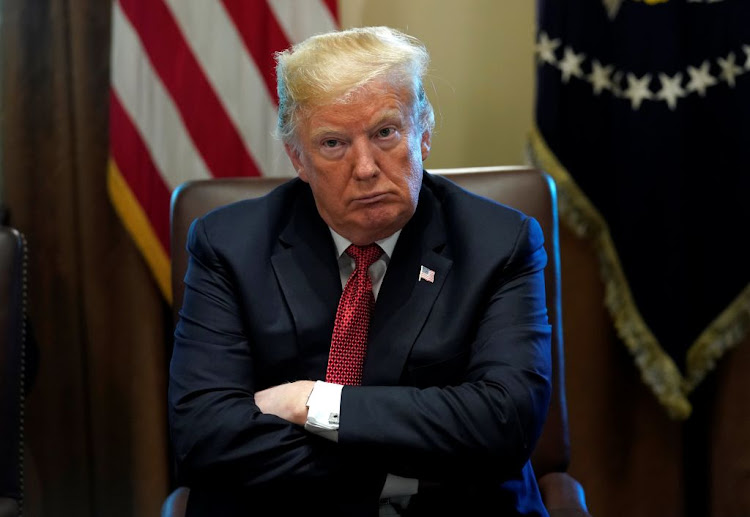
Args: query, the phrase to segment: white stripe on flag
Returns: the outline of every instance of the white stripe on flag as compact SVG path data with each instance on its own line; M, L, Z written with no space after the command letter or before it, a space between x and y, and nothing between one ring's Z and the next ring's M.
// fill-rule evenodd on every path
M254 158L262 174L268 176L294 176L294 171L282 145L273 135L277 117L275 102L269 95L261 74L254 60L247 50L231 18L219 1L193 0L166 0L192 51L242 139L248 151Z
M338 29L337 25L328 8L319 0L268 0L268 4L275 14L277 19L291 42L296 43L301 41L312 35Z
M119 2L114 2L112 24L112 60L111 64L112 86L120 99L126 112L130 116L149 150L153 161L169 188L173 189L186 180L207 178L211 176L202 158L196 149L184 125L172 100L161 81L154 71L136 31L121 9Z

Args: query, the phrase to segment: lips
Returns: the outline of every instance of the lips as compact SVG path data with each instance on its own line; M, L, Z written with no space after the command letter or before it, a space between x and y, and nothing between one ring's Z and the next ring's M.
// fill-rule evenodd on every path
M372 204L377 203L383 201L388 197L388 192L382 193L377 193L359 197L354 199L354 202L360 204Z

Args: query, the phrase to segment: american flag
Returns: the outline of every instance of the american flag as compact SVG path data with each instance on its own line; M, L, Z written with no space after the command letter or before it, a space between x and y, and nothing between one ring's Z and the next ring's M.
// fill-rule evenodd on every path
M274 138L278 101L276 92L273 54L314 34L335 29L339 26L337 0L114 0L112 19L111 84L109 112L110 138L110 157L108 169L108 191L116 211L147 261L165 298L171 302L169 218L170 197L175 188L187 180L232 176L292 176L294 172L281 144Z
M423 265L420 268L419 281L424 280L428 282L433 283L435 278L435 272Z

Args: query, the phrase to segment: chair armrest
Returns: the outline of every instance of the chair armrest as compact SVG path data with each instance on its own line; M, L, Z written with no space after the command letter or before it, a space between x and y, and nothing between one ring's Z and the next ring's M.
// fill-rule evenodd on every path
M17 517L19 514L19 509L18 502L14 499L6 497L0 497L0 517Z
M542 476L538 481L539 488L545 505L551 517L591 517L586 504L584 491L581 485L578 481L568 474L563 472L552 472Z
M179 487L169 494L169 495L164 502L161 509L161 517L184 517L186 513L186 510L189 493L189 488L185 487Z

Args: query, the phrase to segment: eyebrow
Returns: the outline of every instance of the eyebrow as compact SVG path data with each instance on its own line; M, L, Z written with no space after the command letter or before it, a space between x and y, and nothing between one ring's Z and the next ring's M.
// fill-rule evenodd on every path
M316 129L310 133L310 140L316 140L322 136L327 134L331 134L335 135L341 132L333 128L324 126L325 127L320 127Z
M378 126L385 122L390 120L397 119L402 123L404 119L403 114L401 110L395 109L389 109L382 114L371 127L373 128Z

